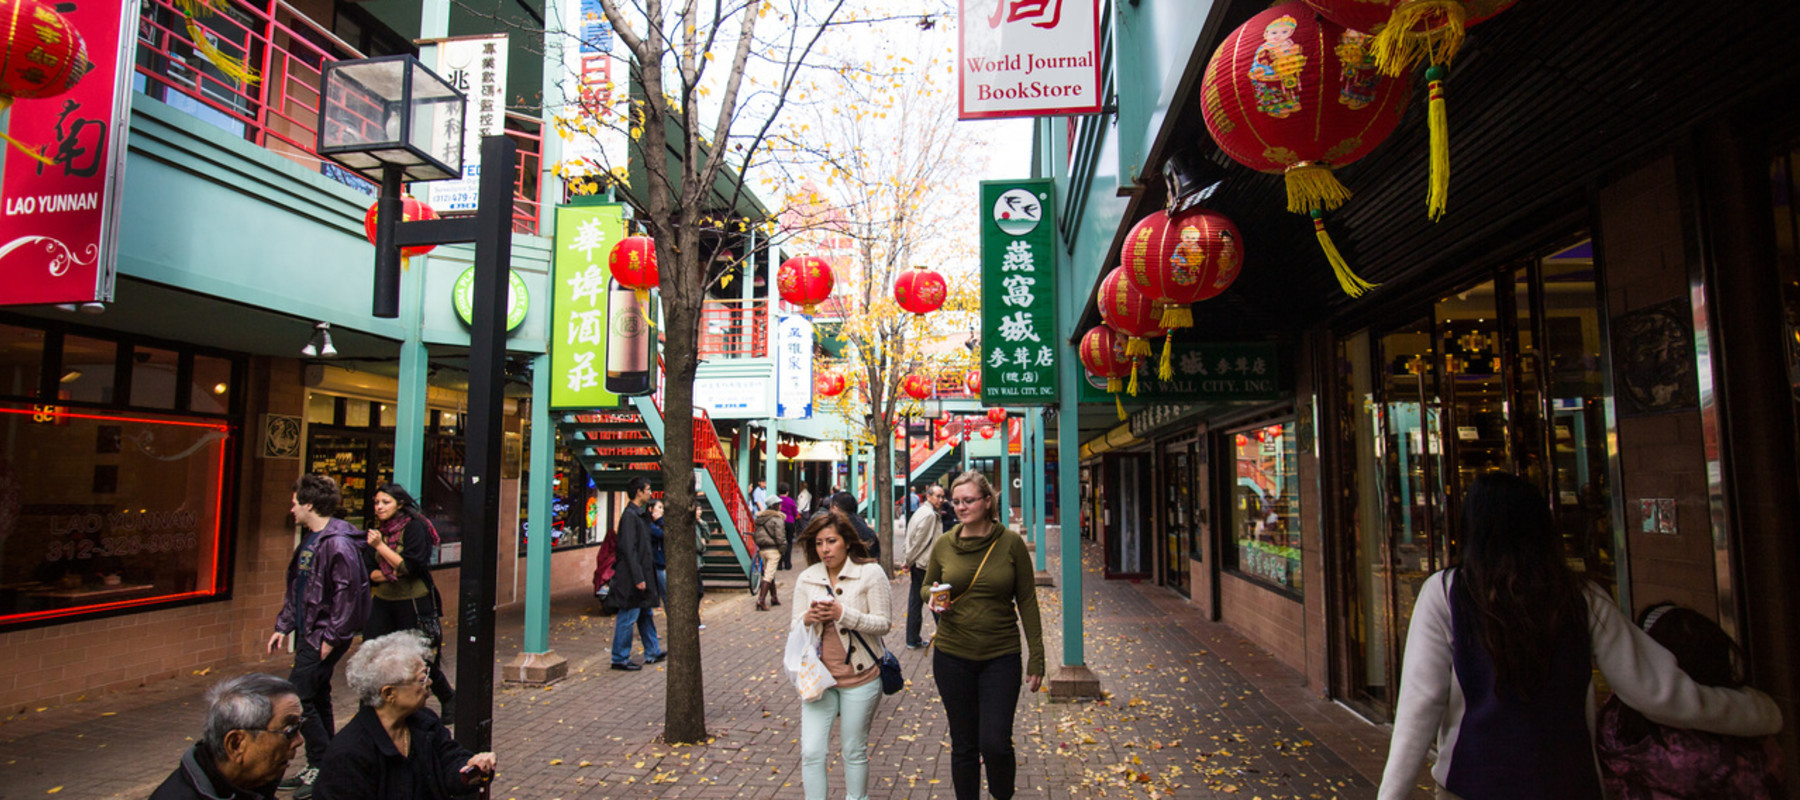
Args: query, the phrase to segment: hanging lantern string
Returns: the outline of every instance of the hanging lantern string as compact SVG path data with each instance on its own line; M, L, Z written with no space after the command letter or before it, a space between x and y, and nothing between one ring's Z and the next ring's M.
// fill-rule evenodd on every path
M1119 393L1123 387L1123 379L1116 377L1109 377L1107 380L1107 390L1114 400L1117 414L1120 420L1125 420L1126 416L1119 397Z
M1399 77L1407 72L1423 58L1430 65L1448 64L1460 48L1465 38L1467 13L1463 0L1404 0L1394 8L1387 24L1376 32L1373 48L1379 70L1388 76ZM1421 23L1437 23L1421 30Z
M1448 70L1443 64L1434 64L1426 70L1428 87L1429 171L1427 204L1428 214L1433 221L1439 221L1446 211L1450 169L1447 112L1443 83Z
M228 5L224 0L176 0L176 4L184 19L186 31L193 46L225 75L235 81L245 84L254 84L260 80L260 75L245 60L228 56L218 49L197 22L197 17L224 12Z
M1378 284L1369 282L1354 273L1336 247L1324 225L1322 210L1312 210L1311 217L1316 237L1343 291L1351 297L1360 297Z

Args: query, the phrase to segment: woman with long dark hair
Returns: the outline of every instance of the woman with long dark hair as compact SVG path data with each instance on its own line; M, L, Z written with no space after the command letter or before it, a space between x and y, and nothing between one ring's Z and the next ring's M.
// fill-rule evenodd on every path
M818 631L820 658L836 682L816 699L802 703L801 760L805 800L826 800L828 747L833 719L837 719L847 800L868 800L868 738L881 695L879 659L887 652L882 639L890 629L891 591L887 575L868 555L849 518L832 508L815 516L797 538L808 565L796 578L791 600L791 626L810 626Z
M391 483L379 487L372 502L377 526L367 531L367 543L373 555L370 576L373 597L370 614L362 632L365 641L403 630L418 630L429 639L433 654L429 664L432 694L438 699L447 725L454 720L454 690L441 668L441 610L439 595L431 578L429 565L433 547L438 544L437 532L409 492L399 484Z
M1464 504L1460 563L1427 579L1420 589L1410 625L1390 753L1378 796L1384 800L1408 798L1434 737L1439 753L1432 771L1441 798L1599 800L1603 797L1593 746L1594 700L1591 665L1597 665L1616 696L1659 723L1742 736L1768 735L1781 729L1781 712L1767 696L1752 689L1724 689L1699 685L1680 670L1674 657L1631 622L1604 591L1569 570L1544 498L1531 483L1513 475L1494 473L1477 478Z

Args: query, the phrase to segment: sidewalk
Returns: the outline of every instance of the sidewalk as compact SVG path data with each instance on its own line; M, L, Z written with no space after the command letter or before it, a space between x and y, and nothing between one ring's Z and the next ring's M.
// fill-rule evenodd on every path
M1222 626L1202 621L1181 597L1163 588L1099 580L1091 562L1086 583L1087 659L1110 697L1095 703L1049 704L1045 694L1022 694L1014 737L1019 755L1019 796L1067 798L1371 798L1385 752L1386 732L1309 693L1300 677ZM715 592L703 604L709 744L677 747L661 744L665 670L658 665L628 674L608 670L612 618L600 616L590 595L573 593L553 598L551 646L570 661L570 678L546 689L503 687L496 692L495 730L501 771L492 789L495 798L800 798L798 697L779 672L789 606L758 614L748 594ZM128 693L91 698L61 707L9 709L0 721L0 800L45 796L142 798L167 775L200 726L200 691L223 675L186 676ZM948 738L925 651L898 650L910 688L883 700L871 738L871 798L951 798ZM1060 662L1060 604L1055 590L1040 589L1050 669ZM515 610L501 616L497 651L504 662L519 649L523 613ZM896 629L887 643L901 645L906 579L896 580ZM340 670L336 697L340 724L355 711ZM286 658L234 670L286 673ZM783 572L784 597L795 572ZM834 754L833 780L842 780Z

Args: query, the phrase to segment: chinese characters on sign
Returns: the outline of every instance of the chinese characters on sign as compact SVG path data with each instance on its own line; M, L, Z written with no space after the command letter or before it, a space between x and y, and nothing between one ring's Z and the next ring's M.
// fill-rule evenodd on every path
M981 398L988 405L1053 403L1056 399L1058 351L1055 336L1055 227L1052 210L1052 183L1047 180L982 182L980 208L985 217L981 227L982 273Z
M777 380L777 417L781 419L808 419L812 413L814 331L811 322L802 315L780 315L777 324L776 370Z
M1173 377L1167 381L1157 379L1155 370L1146 370L1140 377L1143 383L1138 400L1155 403L1185 400L1229 401L1253 401L1278 399L1282 389L1278 365L1278 347L1271 343L1198 343L1176 342L1173 356ZM1080 383L1078 400L1083 403L1112 403L1101 379L1097 387L1091 378Z
M591 408L618 405L618 395L605 389L605 372L609 308L608 285L610 275L605 262L612 245L624 236L623 210L619 204L557 207L555 246L552 263L552 325L549 335L550 362L552 371L551 408Z
M959 72L960 119L1086 114L1100 113L1099 0L961 0Z
M616 40L610 22L606 19L600 0L582 0L565 5L572 17L565 28L574 39L563 44L564 74L576 76L575 82L564 90L569 99L565 106L573 133L563 142L563 157L571 175L596 175L609 169L625 167L627 160L627 135L622 107L627 98L620 88L627 73L626 63L614 54Z
M6 113L7 133L23 146L5 146L0 200L5 208L0 238L0 305L84 302L113 299L121 169L128 121L131 61L118 55L131 52L139 16L136 3L83 2L69 5L62 15L80 31L92 67L70 90L50 98L18 100ZM38 19L29 28L21 18L14 53L25 64L22 73L40 69L47 57L40 46L25 52L26 36L45 44L62 32ZM44 161L31 156L24 147L42 154Z
M461 125L461 132L445 131L462 137L464 158L462 178L428 184L430 202L439 214L477 211L477 191L480 174L480 144L482 137L504 135L507 34L496 35L440 40L437 44L436 71L467 98L466 121L446 120L446 126L453 123Z

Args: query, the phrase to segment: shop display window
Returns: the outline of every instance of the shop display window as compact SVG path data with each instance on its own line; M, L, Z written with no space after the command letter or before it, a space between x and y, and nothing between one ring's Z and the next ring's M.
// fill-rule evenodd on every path
M0 627L216 596L222 592L221 555L226 477L232 456L232 428L226 421L0 401L0 621Z
M45 332L17 326L0 324L0 395L24 398L41 397Z
M1230 439L1234 463L1230 528L1236 545L1228 549L1229 568L1242 575L1298 594L1302 589L1299 479L1294 427L1291 421L1236 431Z
M223 414L228 410L231 402L232 366L227 359L196 354L193 358L192 374L189 390L189 409L200 413Z
M173 350L135 345L131 351L132 368L131 373L130 406L152 408L174 408L177 390L178 354Z

